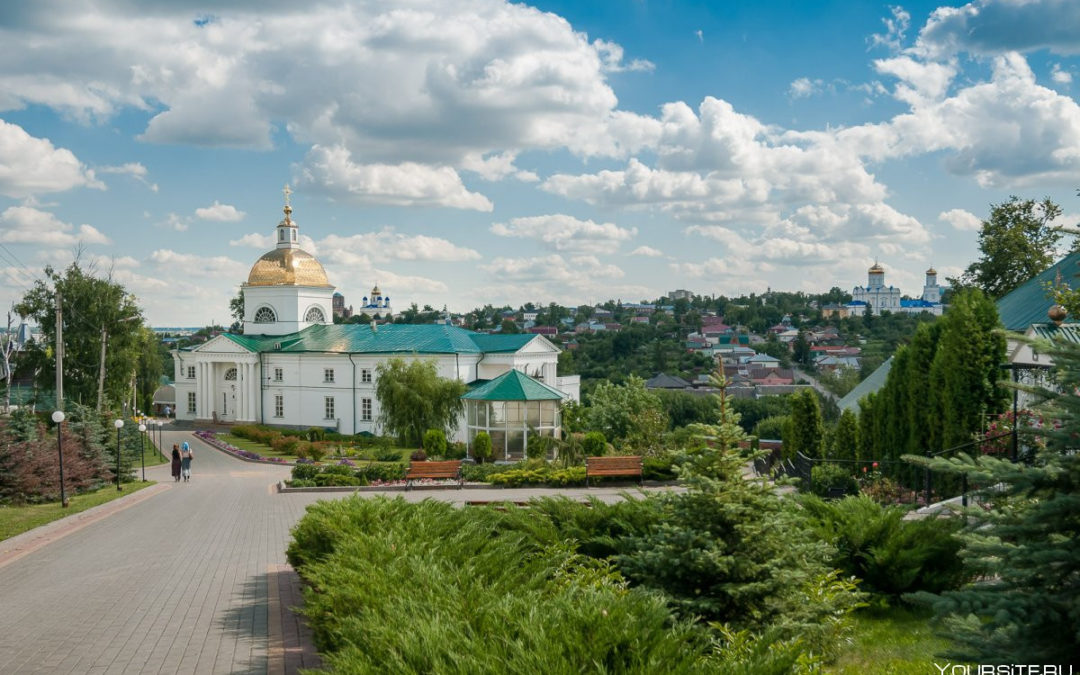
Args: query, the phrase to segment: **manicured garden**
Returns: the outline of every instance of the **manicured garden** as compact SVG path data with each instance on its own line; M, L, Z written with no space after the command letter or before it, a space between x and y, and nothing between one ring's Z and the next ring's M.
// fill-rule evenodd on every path
M813 672L827 667L850 673L856 665L878 673L877 664L911 664L915 648L939 650L944 644L928 635L925 616L904 606L908 591L952 589L968 579L955 553L959 546L952 521L904 521L902 508L880 505L864 497L828 503L812 496L779 497L770 486L742 478L747 457L733 450L699 447L676 458L689 490L609 504L594 500L584 505L564 498L535 500L525 508L455 507L432 501L411 504L401 499L344 499L314 504L294 530L288 558L308 584L304 610L329 668L349 672L727 672L760 673ZM862 649L860 630L896 646L876 652ZM921 664L925 672L933 652L923 651ZM885 611L861 609L864 605L893 608Z

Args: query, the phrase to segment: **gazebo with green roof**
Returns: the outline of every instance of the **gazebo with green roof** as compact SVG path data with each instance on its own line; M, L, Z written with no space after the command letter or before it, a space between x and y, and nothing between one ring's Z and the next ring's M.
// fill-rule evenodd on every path
M492 441L493 459L503 461L525 458L530 437L546 436L559 437L561 424L560 410L563 393L515 369L511 370L472 389L461 397L465 401L467 447L470 452L476 435L481 431L489 433Z

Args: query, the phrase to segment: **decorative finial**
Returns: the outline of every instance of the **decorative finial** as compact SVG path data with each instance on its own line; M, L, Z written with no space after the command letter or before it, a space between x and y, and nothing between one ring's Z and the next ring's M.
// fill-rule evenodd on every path
M285 216L285 223L290 225L292 224L291 217L291 213L292 211L290 203L290 196L292 191L287 183L283 190L285 205L283 209Z

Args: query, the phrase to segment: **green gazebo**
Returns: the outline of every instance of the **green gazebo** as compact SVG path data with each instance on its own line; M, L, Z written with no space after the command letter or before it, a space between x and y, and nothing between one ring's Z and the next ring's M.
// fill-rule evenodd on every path
M460 397L465 401L467 450L470 455L475 435L483 430L490 435L492 442L493 460L504 461L523 459L526 455L530 436L560 436L560 406L565 394L517 370L513 369L476 387Z

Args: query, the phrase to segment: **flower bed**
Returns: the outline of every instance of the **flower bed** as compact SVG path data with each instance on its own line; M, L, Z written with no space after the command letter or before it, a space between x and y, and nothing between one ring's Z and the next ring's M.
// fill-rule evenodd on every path
M265 457L253 452L243 450L221 440L213 432L205 431L195 431L195 435L208 444L218 449L245 460L286 465L291 465L292 463L278 457Z

